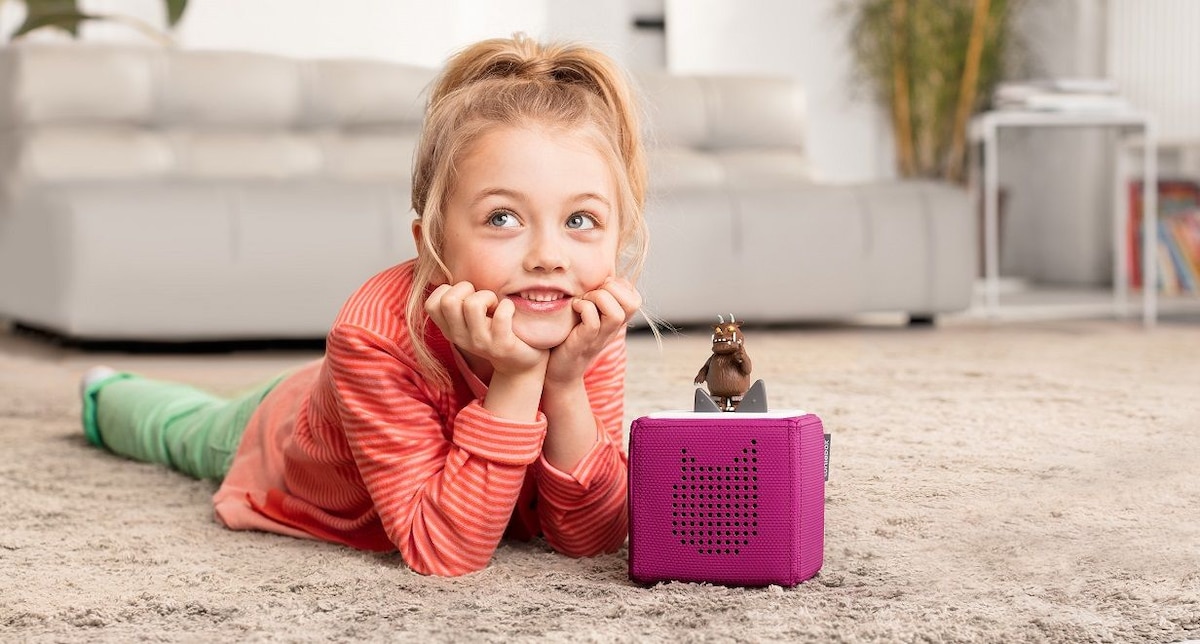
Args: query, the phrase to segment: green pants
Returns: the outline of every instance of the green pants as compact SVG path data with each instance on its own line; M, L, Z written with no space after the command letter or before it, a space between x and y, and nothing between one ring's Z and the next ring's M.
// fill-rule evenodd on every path
M215 396L187 385L153 380L126 373L117 373L92 384L83 395L83 422L85 434L92 443L133 459L164 464L198 479L222 479L227 472L249 419L264 397L282 380L282 376L235 398L227 399Z

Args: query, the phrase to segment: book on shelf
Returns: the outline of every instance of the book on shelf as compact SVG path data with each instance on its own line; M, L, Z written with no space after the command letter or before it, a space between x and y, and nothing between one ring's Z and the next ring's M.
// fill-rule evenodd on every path
M1200 295L1200 182L1188 180L1164 180L1158 182L1158 208L1155 261L1158 291L1165 295ZM1143 288L1142 242L1143 238L1142 193L1142 181L1131 181L1129 194L1130 213L1127 235L1130 285L1135 289Z
M1200 293L1200 247L1193 242L1191 230L1200 227L1200 211L1194 210L1186 216L1175 216L1168 218L1167 225L1169 232L1169 245L1172 251L1172 258L1175 263L1182 287L1188 293Z

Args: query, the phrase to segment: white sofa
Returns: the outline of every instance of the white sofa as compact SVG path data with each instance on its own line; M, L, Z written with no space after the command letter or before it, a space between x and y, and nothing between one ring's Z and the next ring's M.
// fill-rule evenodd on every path
M376 62L340 60L299 61L264 55L88 45L25 44L0 48L0 318L79 340L189 341L322 338L342 302L365 277L412 256L409 178L424 96L435 70ZM800 86L787 80L641 75L650 135L652 252L642 284L649 310L673 324L708 323L718 312L761 323L832 319L870 311L899 311L923 318L968 307L974 275L975 236L963 190L926 182L835 187L812 182L803 148L804 109Z

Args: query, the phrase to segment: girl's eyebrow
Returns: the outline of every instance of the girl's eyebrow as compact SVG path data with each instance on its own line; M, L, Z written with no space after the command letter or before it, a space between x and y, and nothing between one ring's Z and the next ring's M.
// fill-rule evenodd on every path
M497 187L483 189L477 193L472 200L470 205L476 205L490 197L497 196L504 197L518 201L526 199L524 193L505 188ZM612 207L611 202L601 194L593 192L585 192L575 195L568 200L572 203L577 203L590 200L598 201L608 208Z
M591 200L600 201L606 208L611 208L612 205L608 199L597 193L587 192L589 193L582 193L576 196L574 200L576 202Z
M471 201L471 205L477 204L492 196L498 196L507 197L515 200L524 198L519 192L503 188L495 187L484 189L478 192Z

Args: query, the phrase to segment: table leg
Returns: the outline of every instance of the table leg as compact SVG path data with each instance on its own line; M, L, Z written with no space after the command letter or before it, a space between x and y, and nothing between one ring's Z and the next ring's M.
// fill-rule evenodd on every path
M984 224L985 311L989 317L998 317L999 305L999 243L998 216L999 182L997 139L997 128L985 124L982 139L983 154Z
M1156 134L1153 122L1147 119L1144 130L1143 165L1143 243L1142 247L1143 261L1143 325L1148 328L1155 326L1157 317L1157 226L1157 163Z
M1132 147L1127 145L1119 132L1115 157L1113 203L1113 273L1114 313L1118 318L1127 319L1129 314L1129 238L1129 182L1130 176L1128 155L1133 153Z

